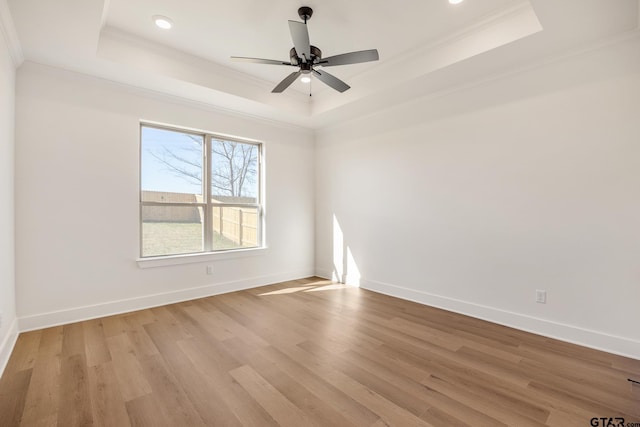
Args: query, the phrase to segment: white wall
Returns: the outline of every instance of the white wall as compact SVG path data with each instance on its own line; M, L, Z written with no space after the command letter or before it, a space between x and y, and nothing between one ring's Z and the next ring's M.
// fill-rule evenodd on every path
M314 206L313 135L311 131L202 108L163 96L150 94L102 80L26 62L18 71L16 95L16 258L17 308L21 330L158 304L312 275L314 271ZM140 269L135 261L139 253L139 177L139 123L141 119L234 135L265 141L266 161L266 226L268 249L258 255L191 264ZM206 265L214 265L214 276L206 275Z
M640 358L640 109L640 41L638 37L605 48L564 59L484 83L420 100L319 132L316 144L316 266L318 275L342 277L367 288L578 343ZM534 302L536 288L548 291L547 305Z
M0 317L0 374L3 370L17 335L15 296L14 257L15 253L14 236L14 147L15 81L15 67L1 27L0 30ZM4 25L0 21L0 26Z

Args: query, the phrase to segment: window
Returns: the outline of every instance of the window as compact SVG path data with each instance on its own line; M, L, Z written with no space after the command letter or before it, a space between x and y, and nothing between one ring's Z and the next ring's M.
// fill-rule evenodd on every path
M140 181L141 257L150 257L224 251L262 246L261 155L261 144L207 134L143 124L141 128L141 172Z

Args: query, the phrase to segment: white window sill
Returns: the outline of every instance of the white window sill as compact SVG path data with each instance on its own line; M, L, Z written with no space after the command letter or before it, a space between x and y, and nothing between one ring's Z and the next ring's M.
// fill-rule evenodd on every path
M261 247L257 248L253 248L225 251L178 255L143 258L139 258L136 260L138 267L143 269L157 267L195 263L209 262L221 260L234 259L255 256L261 256L265 255L268 249L267 247Z

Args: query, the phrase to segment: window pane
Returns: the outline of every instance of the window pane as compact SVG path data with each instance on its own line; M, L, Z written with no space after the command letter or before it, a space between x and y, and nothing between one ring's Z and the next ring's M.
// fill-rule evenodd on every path
M142 256L153 256L203 252L203 208L195 206L142 206Z
M215 139L211 139L211 150L212 167L211 176L211 197L213 203L258 203L259 190L258 169L258 145Z
M203 137L185 133L148 127L142 127L141 146L141 188L143 201L183 203L191 203L202 202Z
M259 212L258 208L218 207L212 207L213 250L220 250L255 247L259 246L260 240L259 226L260 224Z

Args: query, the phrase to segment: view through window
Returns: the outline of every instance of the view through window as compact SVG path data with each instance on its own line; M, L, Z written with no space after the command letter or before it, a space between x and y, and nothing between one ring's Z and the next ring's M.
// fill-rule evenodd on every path
M140 183L141 257L150 257L230 250L262 246L261 172L261 144L225 138L211 134L193 132L143 124L141 130Z

